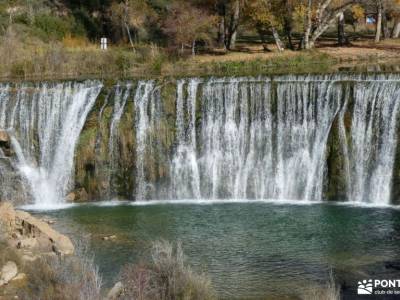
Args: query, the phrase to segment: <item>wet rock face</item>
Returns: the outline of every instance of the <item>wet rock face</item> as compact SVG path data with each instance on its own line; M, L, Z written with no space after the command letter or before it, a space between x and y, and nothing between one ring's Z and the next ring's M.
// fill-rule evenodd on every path
M70 193L66 196L66 201L71 203L72 202L87 202L89 199L88 193L86 192L85 188L79 188Z
M0 129L0 144L3 143L9 143L10 139L8 133L4 130Z
M11 144L10 137L7 131L2 129L0 129L0 149L2 152L3 155L7 157L11 157L13 154L13 152L11 148Z

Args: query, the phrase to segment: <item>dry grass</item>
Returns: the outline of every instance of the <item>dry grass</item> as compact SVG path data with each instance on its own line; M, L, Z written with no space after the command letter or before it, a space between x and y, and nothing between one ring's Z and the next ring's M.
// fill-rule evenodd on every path
M306 292L302 297L303 300L339 300L341 299L341 295L340 288L335 282L333 275L331 271L329 280L325 285L321 287L313 288L307 291Z
M171 243L164 241L158 241L153 244L150 263L135 265L127 265L122 272L121 279L124 289L121 299L159 300L206 300L215 298L210 281L206 276L194 273L185 263L184 255L180 243L175 247Z
M87 248L78 248L76 256L67 256L63 257L51 256L44 256L38 259L34 262L26 267L28 282L24 289L19 292L21 299L32 299L51 300L55 299L62 300L101 300L101 287L102 281L97 268L94 264L93 259L88 255Z
M10 29L5 35L0 38L0 77L6 78L29 79L47 79L78 78L83 76L108 77L117 76L124 77L130 75L139 75L152 72L159 73L164 59L164 54L156 47L152 45L138 45L136 51L122 47L115 46L106 51L100 50L98 45L88 43L85 39L66 37L60 42L54 41L46 43L36 38L32 38L27 36L22 36L15 31Z
M351 47L336 47L333 41L323 41L318 44L318 49L311 51L295 51L287 50L282 53L277 50L275 45L268 45L270 52L265 52L262 45L255 43L240 43L238 51L226 52L216 49L212 53L183 57L169 56L166 50L152 44L136 44L134 52L130 47L114 45L107 51L100 50L99 45L88 42L85 38L66 36L60 42L54 41L46 43L39 39L23 34L15 27L8 30L0 39L0 78L37 79L58 79L88 77L103 77L107 78L155 76L163 75L168 76L181 76L216 75L220 74L231 75L238 73L249 74L254 68L254 72L275 73L290 72L287 66L299 66L292 72L307 72L314 69L316 64L325 65L320 69L334 68L336 64L342 62L346 63L363 61L381 63L377 60L392 59L397 57L400 50L399 40L387 40L375 45L368 40L362 40L354 41Z
M6 240L6 233L0 222L0 269L6 262L11 261L15 262L17 265L21 265L21 260L19 256L17 254L8 244Z

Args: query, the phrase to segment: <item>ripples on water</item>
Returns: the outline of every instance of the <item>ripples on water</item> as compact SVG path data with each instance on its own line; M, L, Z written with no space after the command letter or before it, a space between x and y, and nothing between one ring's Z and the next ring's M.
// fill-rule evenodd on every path
M44 212L58 219L56 226L62 231L76 238L88 237L102 273L108 286L115 281L121 266L130 261L137 261L147 256L151 241L158 239L166 239L172 241L181 241L189 262L195 270L209 274L216 289L222 298L259 298L267 296L278 297L284 295L298 296L303 288L323 284L328 278L331 269L337 280L348 287L350 296L360 276L386 277L392 270L385 268L385 262L399 260L398 250L400 246L400 213L397 208L357 207L316 203L312 205L296 202L292 205L268 201L192 201L146 202L134 203L106 202L90 205L75 205L65 209ZM117 234L117 241L102 241L102 236Z

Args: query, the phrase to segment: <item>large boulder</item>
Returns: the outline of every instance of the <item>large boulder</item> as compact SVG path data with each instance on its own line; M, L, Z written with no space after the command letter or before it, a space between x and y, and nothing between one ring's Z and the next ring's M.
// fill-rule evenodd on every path
M27 248L33 250L37 250L42 253L55 252L62 255L71 255L74 251L74 247L71 241L67 236L63 235L51 228L49 224L38 219L26 212L15 210L10 203L4 202L0 204L0 220L2 223L0 228L3 228L9 234L10 238L9 240L10 244L18 248Z
M16 263L12 261L8 261L2 268L0 272L0 286L6 284L15 277L16 277L18 273L18 269Z
M29 213L21 211L16 211L16 223L22 231L21 234L26 237L35 238L37 239L39 247L43 250L47 250L46 249L54 251L60 254L69 255L73 254L74 250L74 247L70 239L66 236L61 234L53 229L46 223L30 215Z

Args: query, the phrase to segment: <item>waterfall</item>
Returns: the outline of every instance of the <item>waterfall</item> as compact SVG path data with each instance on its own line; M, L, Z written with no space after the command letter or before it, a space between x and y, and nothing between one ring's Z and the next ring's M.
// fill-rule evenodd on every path
M118 153L116 140L118 139L118 127L126 105L128 99L130 95L131 87L132 85L129 83L123 86L117 85L114 97L113 113L110 128L110 132L108 145L109 161L109 165L108 169L109 169L108 179L110 195L113 195L111 179L111 172L115 171L116 167L116 153ZM101 115L104 108L103 106L100 115Z
M189 82L186 103L187 112L189 116L188 121L184 122L182 82L178 82L177 105L177 133L178 147L173 159L172 178L172 186L177 198L193 197L198 198L202 197L214 199L222 198L289 199L321 199L324 168L325 148L331 125L340 107L340 102L335 98L337 90L334 82L317 83L312 81L298 82L278 82L276 88L276 107L273 109L271 81L263 78L234 78L225 80L211 80L203 84L201 119L198 141L196 140L195 105L198 82L196 78Z
M326 150L334 121L338 120L339 143L343 153L343 168L341 176L345 177L347 199L351 201L385 204L390 203L391 187L397 141L397 126L400 90L397 76L325 76L281 76L273 79L265 78L222 78L205 80L194 79L178 80L177 85L176 114L176 146L172 155L170 173L171 182L170 197L180 199L194 198L217 199L235 198L239 199L323 200L326 177ZM344 124L350 115L351 124Z
M278 105L277 138L277 179L276 186L277 190L276 197L282 199L321 200L325 161L325 148L332 123L338 112L340 105L338 94L338 89L334 81L324 82L305 81L301 83L297 82L284 82L278 84L277 99Z
M95 144L93 152L88 146L85 156L90 158L90 172L83 170L77 173L77 182L95 194L132 198L136 200L165 199L255 199L315 201L333 200L384 205L392 203L400 192L395 183L400 180L398 138L398 127L400 104L400 76L393 74L355 75L336 74L332 75L294 75L271 77L186 78L177 80L176 85L171 87L170 81L142 80L136 83L118 84L110 88L104 103L97 105L99 126L87 134ZM60 202L75 183L73 176L74 152L80 133L102 87L98 81L87 81L82 83L0 84L0 129L6 129L11 137L12 148L16 155L12 159L0 150L0 179L3 186L0 197L10 197L19 175L25 183L25 189L39 205ZM132 120L133 124L121 124L122 120ZM126 130L132 125L132 135Z
M135 198L138 200L143 200L147 198L147 194L150 183L147 182L145 168L148 154L146 150L150 147L152 150L152 135L155 128L155 124L157 117L156 111L158 107L160 100L156 93L154 93L155 85L154 81L139 81L134 98L134 102L136 114L135 122L136 144L136 179Z
M188 96L185 102L183 88L185 84L184 80L178 81L177 86L176 124L177 134L177 144L178 144L175 155L172 160L171 174L172 186L171 195L180 198L184 197L197 199L201 197L200 188L199 168L196 159L196 150L197 146L196 141L196 109L197 89L200 82L196 79L192 79L188 84ZM187 128L185 126L186 113L189 117ZM185 103L186 101L186 111L185 108Z
M350 165L350 184L352 188L350 192L349 199L356 202L364 202L390 204L392 181L395 154L397 143L397 124L399 108L400 94L400 82L390 82L372 81L370 82L357 82L354 88L354 106L352 119L351 134L352 141L351 146L351 152L349 157Z
M88 81L83 83L62 83L56 84L46 83L34 85L23 84L12 86L0 86L0 128L6 128L11 134L11 142L17 157L17 169L27 184L33 197L35 204L46 205L62 202L64 197L73 184L73 163L75 147L81 131L85 123L86 118L103 86L99 82Z

